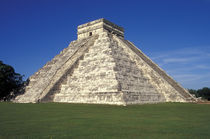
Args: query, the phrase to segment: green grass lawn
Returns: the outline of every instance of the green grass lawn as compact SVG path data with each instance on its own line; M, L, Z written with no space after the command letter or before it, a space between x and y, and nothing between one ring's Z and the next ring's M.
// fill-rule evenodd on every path
M92 138L130 138L128 139L137 138L185 138L210 138L210 105L202 104L193 104L173 103L153 104L125 106L96 105L78 104L62 104L56 103L28 104L0 103L0 138Z

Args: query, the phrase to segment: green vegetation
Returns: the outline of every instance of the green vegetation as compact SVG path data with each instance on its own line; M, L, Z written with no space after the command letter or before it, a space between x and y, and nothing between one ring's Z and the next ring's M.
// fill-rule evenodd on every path
M9 100L14 97L19 93L22 86L24 82L23 83L22 78L23 76L18 73L15 73L15 71L13 67L9 65L5 64L1 61L0 62L0 100L5 100L3 101Z
M210 105L204 104L165 103L161 104L148 104L144 105L122 106L98 105L76 104L41 103L39 104L18 104L2 102L0 105L0 138L92 138L130 138L184 138L206 138L210 137Z
M197 98L200 97L205 100L206 100L210 101L210 88L206 87L202 87L204 88L196 90L192 89L188 89L190 93L195 95Z

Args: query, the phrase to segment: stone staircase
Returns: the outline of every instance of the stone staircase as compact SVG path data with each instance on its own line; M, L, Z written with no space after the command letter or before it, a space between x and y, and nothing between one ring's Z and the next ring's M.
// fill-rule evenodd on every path
M83 59L84 55L88 50L90 46L92 46L94 42L97 37L98 36L92 36L94 37L90 37L83 45L78 46L78 47L65 63L63 64L61 68L57 70L55 74L48 84L48 85L43 91L39 98L40 101L43 102L48 102L53 100L54 96L54 94L60 91L61 85L66 83L67 77L71 75L76 67L77 67L80 60Z
M78 49L82 46L86 44L89 38L84 39L71 42L69 46L62 51L61 52L61 53L56 56L42 68L37 72L29 78L29 82L26 88L25 89L25 93L22 95L16 97L14 101L16 102L25 103L30 103L28 102L34 103L38 101L43 97L43 92L47 87L52 79L60 68L65 64Z
M99 34L98 38L93 45L89 48L88 52L84 53L84 59L81 59L72 71L74 72L68 74L66 80L63 81L55 92L58 92L54 96L53 102L57 102L80 103L111 104L116 104L120 105L124 104L122 97L122 93L118 92L117 87L118 89L117 83L118 83L115 76L115 72L113 71L114 63L113 59L111 55L110 41L107 33L102 33L104 34Z

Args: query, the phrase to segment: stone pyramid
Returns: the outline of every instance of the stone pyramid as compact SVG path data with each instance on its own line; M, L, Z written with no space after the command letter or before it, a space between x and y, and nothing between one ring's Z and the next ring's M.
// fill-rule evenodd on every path
M62 51L36 73L29 78L28 84L25 88L25 93L16 97L14 101L20 103L52 102L83 103L110 104L124 105L133 104L168 102L192 102L197 100L168 75L156 64L150 59L130 41L124 39L124 29L104 19L99 19L94 21L78 26L78 39L71 42L69 46Z

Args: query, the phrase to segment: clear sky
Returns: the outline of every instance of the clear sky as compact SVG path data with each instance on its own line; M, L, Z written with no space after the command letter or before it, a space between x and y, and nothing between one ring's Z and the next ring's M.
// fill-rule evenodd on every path
M125 28L125 38L131 41L170 75L186 88L192 88L197 89L205 86L210 87L210 0L124 0L0 0L0 59L5 63L13 66L17 73L24 74L26 79L35 72L56 55L72 41L76 39L77 26L84 23L100 18L105 18Z

